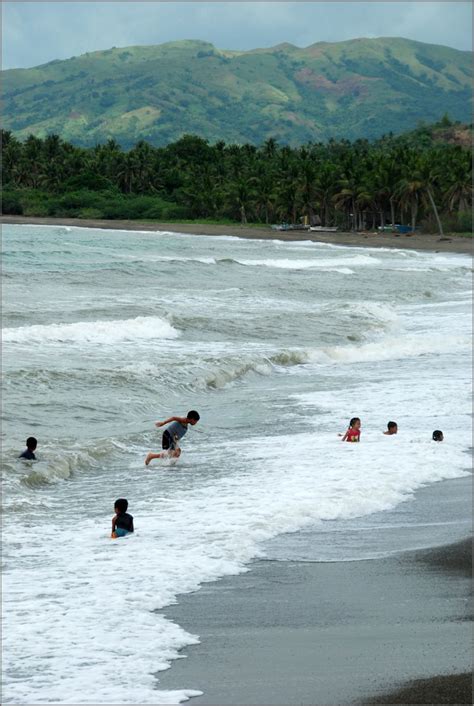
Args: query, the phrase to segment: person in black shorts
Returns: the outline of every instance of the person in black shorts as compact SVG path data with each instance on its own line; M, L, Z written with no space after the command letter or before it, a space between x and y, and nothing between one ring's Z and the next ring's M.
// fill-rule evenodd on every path
M114 508L116 514L112 519L112 529L111 538L123 537L134 532L133 516L127 513L128 505L128 500L124 498L120 498L115 501Z
M29 460L36 460L35 451L37 447L37 439L34 437L28 437L26 441L26 448L24 452L20 454L19 458Z
M190 410L185 417L181 417L173 416L161 422L159 421L155 423L155 427L161 427L169 424L168 428L163 432L162 441L162 446L163 452L159 453L149 452L145 460L145 465L149 465L152 460L158 458L179 458L181 451L179 447L179 441L186 433L189 425L194 426L200 420L200 415L194 410Z

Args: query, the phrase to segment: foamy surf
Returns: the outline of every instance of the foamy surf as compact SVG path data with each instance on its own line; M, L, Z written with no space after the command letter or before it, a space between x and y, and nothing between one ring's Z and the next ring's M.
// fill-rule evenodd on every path
M276 536L324 522L384 511L411 499L417 488L442 479L462 475L462 449L452 441L441 448L428 442L417 443L413 432L398 443L396 453L386 454L387 440L381 435L367 434L363 445L342 444L334 435L305 433L294 436L264 436L246 440L220 443L228 456L237 453L245 462L243 471L223 475L200 487L178 490L165 499L135 499L136 535L126 541L110 543L99 541L102 523L93 519L68 532L42 526L41 538L30 538L28 551L19 557L19 566L8 573L4 587L6 593L22 579L22 602L10 607L6 619L6 670L11 670L14 657L28 662L34 672L28 683L12 682L8 690L11 703L28 703L34 693L36 702L88 703L83 688L85 676L93 674L95 699L107 703L119 687L122 703L132 703L139 697L141 703L168 703L168 698L182 698L196 692L186 691L172 695L155 693L159 683L152 674L167 667L182 648L198 640L154 611L174 602L178 594L196 590L202 582L241 572L253 557L262 556L262 543ZM48 549L40 565L29 565L29 554L45 544ZM127 634L127 641L109 642L118 618ZM35 620L21 630L25 614L34 611ZM110 599L110 577L114 577L120 587ZM16 543L20 539L13 527L8 530L8 540ZM66 623L74 636L73 645L62 629ZM18 644L16 630L30 637ZM48 634L48 650L42 649L43 635ZM30 642L38 646L32 660ZM50 674L46 693L44 674ZM147 473L143 478L153 482L153 475ZM116 660L121 659L121 669L116 671ZM78 543L82 551L70 552Z
M361 255L355 255L351 257L327 258L287 259L288 258L273 258L256 260L244 259L237 259L236 262L242 265L253 267L265 267L281 269L307 269L318 268L339 271L343 268L353 268L357 266L369 267L374 266L380 263L379 259L373 256ZM347 273L345 269L342 273Z
M470 421L470 304L467 274L468 258L454 256L442 261L434 254L271 242L108 231L4 228L7 283L3 314L20 327L7 327L4 357L6 517L3 539L4 581L5 703L177 703L199 693L193 683L176 692L160 691L160 670L170 668L182 649L200 639L166 619L166 606L208 581L247 570L252 559L265 555L267 542L307 530L308 541L322 528L331 543L331 526L376 514L390 525L390 511L411 502L420 488L441 482L467 473ZM143 467L147 452L161 450L161 431L153 423L192 408L201 412L201 421L182 441L182 456L175 468L162 461ZM135 520L136 534L124 540L109 540L114 499L125 496ZM362 444L342 444L338 436L353 415L362 417ZM39 437L38 463L24 463L16 459L29 432ZM357 559L362 549L338 543L337 560ZM390 418L399 422L399 436L389 438L381 434ZM433 444L430 433L437 427L445 432L444 444Z
M3 329L2 335L4 343L77 343L100 344L115 344L121 342L131 342L139 340L172 339L178 337L179 332L165 320L158 317L148 317L140 316L133 319L125 320L95 321L81 321L72 323L41 325L35 325Z

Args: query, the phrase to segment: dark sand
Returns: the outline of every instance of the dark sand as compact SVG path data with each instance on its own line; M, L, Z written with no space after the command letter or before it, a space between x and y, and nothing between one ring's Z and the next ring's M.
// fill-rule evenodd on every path
M161 689L196 688L205 693L192 701L198 706L206 704L296 704L321 705L379 703L470 704L472 700L470 674L472 667L470 605L470 575L472 541L468 539L446 547L410 552L384 559L329 563L258 561L252 564L248 573L203 586L198 592L179 598L179 604L165 610L164 614L200 638L202 644L186 649L187 658L173 663L171 670L157 675Z
M308 231L290 232L273 231L270 227L247 227L238 225L232 226L201 224L157 223L123 220L97 220L66 218L48 218L13 216L0 216L0 224L19 224L58 225L117 230L167 231L181 233L203 235L228 235L249 239L275 239L283 241L308 241L365 247L386 247L456 253L473 254L473 239L453 234L441 239L439 235L425 234L405 235L343 232L333 233L313 233Z
M434 677L430 679L414 680L407 686L395 692L378 697L373 700L368 700L364 703L372 704L472 704L473 677L471 672L457 675Z

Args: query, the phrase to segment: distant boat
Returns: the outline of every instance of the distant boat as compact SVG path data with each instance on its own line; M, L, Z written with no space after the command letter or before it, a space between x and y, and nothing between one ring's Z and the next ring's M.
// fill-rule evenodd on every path
M308 229L312 232L338 232L338 227L321 226L312 226Z
M284 223L280 224L276 224L271 226L272 230L279 231L307 231L311 228L307 225L299 224L291 224Z
M413 232L413 228L411 226L398 224L394 224L392 225L380 226L376 229L380 232L388 232L395 233L408 234Z

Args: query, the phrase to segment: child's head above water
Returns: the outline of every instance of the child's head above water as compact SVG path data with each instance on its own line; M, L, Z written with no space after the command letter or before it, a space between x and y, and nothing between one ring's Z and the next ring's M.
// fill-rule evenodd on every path
M390 421L389 421L387 425L387 431L389 435L396 434L397 434L398 430L398 426L396 422Z
M360 429L361 425L361 421L360 418L356 417L355 417L351 419L349 423L349 426L354 429Z
M443 441L444 437L443 432L440 430L434 430L432 436L432 440L439 442Z
M126 512L128 508L128 500L123 498L120 498L116 500L114 504L114 508L117 514L121 514Z
M26 446L28 450L34 452L37 447L37 439L34 437L28 437L26 441Z
M189 424L194 425L199 421L200 417L199 413L198 412L194 410L190 410L187 414L187 419Z

